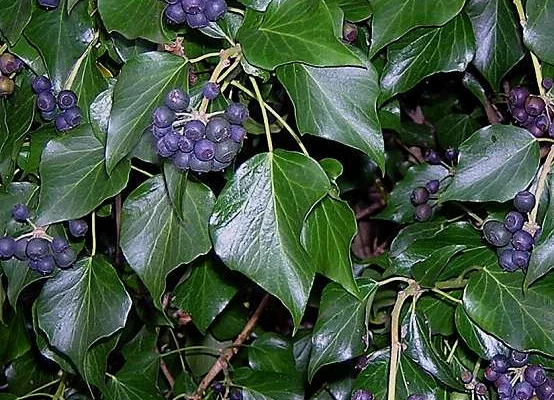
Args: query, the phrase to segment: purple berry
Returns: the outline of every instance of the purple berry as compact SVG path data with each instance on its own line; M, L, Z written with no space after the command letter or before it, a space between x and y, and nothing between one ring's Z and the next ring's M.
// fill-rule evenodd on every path
M210 119L207 124L205 134L206 138L216 143L222 141L226 139L230 136L230 124L227 119L222 117L216 116Z
M238 143L240 143L245 139L247 132L242 126L234 124L230 125L230 135L231 139Z
M554 380L550 378L548 378L545 383L544 383L535 389L537 397L541 400L554 400Z
M178 144L178 147L181 152L188 153L192 152L194 148L194 141L193 141L189 139L184 136L180 136Z
M512 238L512 233L505 228L504 224L499 221L493 220L488 220L483 226L483 233L486 240L491 244L496 247L502 247L508 245L508 244Z
M225 116L231 124L242 125L248 120L249 114L248 110L245 106L240 103L231 103L225 110Z
M447 148L445 152L445 159L450 162L456 162L458 158L458 150L454 148Z
M172 160L173 162L176 167L181 170L185 170L189 169L190 165L190 158L192 153L185 153L181 151L178 151L173 155Z
M355 391L354 391L351 396L351 400L373 400L374 398L373 394L368 390L364 389L360 389Z
M81 219L77 220L70 220L68 224L69 231L72 236L75 237L81 237L85 236L88 230L88 226L87 222Z
M20 222L24 222L29 218L30 214L28 207L24 204L20 203L13 206L12 211L12 216L15 221Z
M165 101L165 105L172 110L178 112L183 112L189 107L190 103L190 96L180 88L175 88L168 92Z
M33 260L37 260L42 258L46 256L49 252L49 242L42 238L33 238L28 241L26 249L26 254L29 259Z
M415 207L414 212L414 219L419 222L424 222L428 220L431 217L432 213L432 208L429 204L425 203L426 204L421 204Z
M33 79L32 84L32 88L35 93L38 94L42 93L42 92L51 90L52 86L52 84L50 80L45 76L38 76Z
M170 126L164 127L162 128L152 124L151 129L152 135L157 139L159 139L173 132L173 128Z
M426 162L427 162L432 165L439 165L441 162L440 156L438 152L436 150L432 149L428 149L425 153L424 157Z
M225 0L206 0L206 4L205 6L204 13L209 21L215 22L224 16L227 11L227 5Z
M230 163L233 160L240 149L240 146L241 145L230 139L228 139L215 145L215 159L221 163L224 164Z
M213 82L207 82L203 89L203 95L206 99L211 100L215 99L220 93L220 87L217 83Z
M73 128L81 124L82 119L82 115L81 110L79 107L75 106L70 108L63 111L60 115L62 115L67 122L71 128Z
M40 111L40 115L43 120L48 122L53 121L55 120L58 114L56 110L51 110L53 111L45 112Z
M352 44L357 41L358 33L358 29L356 25L346 22L343 24L342 35L343 41L347 43Z
M506 356L502 354L497 354L491 359L490 364L490 368L499 373L504 373L507 371L508 367L508 362Z
M16 242L12 237L8 236L3 236L5 237L0 238L0 259L5 260L7 260L13 257L15 253L16 249Z
M544 77L546 78L543 78L542 85L544 89L548 91L549 90L553 87L554 82L552 78L548 77Z
M434 194L435 194L438 192L440 185L440 184L439 180L434 179L429 181L425 184L425 188L427 189L429 193Z
M524 108L520 107L516 107L511 110L512 115L515 120L519 123L522 124L526 123L529 118L529 116Z
M533 394L534 390L532 386L527 382L526 381L522 381L522 382L517 383L514 388L514 395L517 400L526 400L530 399Z
M199 140L205 136L206 127L202 121L198 120L188 120L184 126L184 136L191 140L195 141Z
M508 96L509 102L512 107L523 107L525 103L525 101L529 95L529 91L526 88L522 87L516 87L509 92Z
M410 198L411 203L415 206L426 203L428 201L430 193L429 192L425 187L416 187L412 192Z
M181 5L184 10L187 14L198 14L203 12L205 7L205 0L181 0Z
M527 382L533 386L536 387L540 386L546 382L547 378L546 371L541 367L537 365L529 365L524 372L524 377Z
M57 131L62 132L68 131L72 128L65 118L64 114L62 113L61 113L56 116L55 121L55 126L57 130Z
M474 390L476 394L480 396L484 396L487 392L487 386L482 383L477 383L475 386Z
M179 143L181 136L175 133L171 133L158 140L157 145L158 154L162 157L169 157L176 153L179 148Z
M491 382L494 382L499 378L500 374L489 367L487 367L484 372L484 375L487 380Z
M174 113L171 109L166 106L160 106L154 111L153 116L153 123L157 126L163 128L168 127L172 124L176 117Z
M531 211L535 205L536 200L534 195L528 191L522 191L517 193L514 199L514 206L519 212L523 213L527 213Z
M189 27L195 29L201 28L205 27L209 25L209 22L207 18L204 13L198 13L196 14L186 14L186 22Z
M507 272L513 272L517 270L518 266L513 261L515 250L511 249L506 249L508 250L503 250L500 254L498 260L499 264L502 269L503 270Z
M22 61L12 54L8 53L3 53L5 54L0 55L0 72L7 76L20 71L24 66Z
M534 243L534 240L531 234L523 230L519 230L513 234L512 240L512 244L516 250L520 250L525 251L531 250Z
M212 169L213 161L204 161L200 160L192 153L190 157L189 163L190 165L190 169L196 172L203 173L208 172Z
M218 161L218 160L214 158L214 160L212 160L212 171L221 171L227 168L231 165L232 161L231 161L227 163L222 163Z
M522 229L525 221L525 217L520 213L516 211L510 211L506 216L504 221L504 225L508 231L512 232L513 233L517 231Z
M46 275L53 272L55 267L55 261L53 256L51 255L47 255L39 259L35 260L34 261L34 269L38 272L43 275Z
M58 95L58 97L57 102L60 109L65 110L73 107L77 105L78 100L76 95L73 91L69 90L62 90Z
M43 112L49 112L55 110L56 106L56 99L52 92L50 91L45 91L38 94L36 100L36 105L39 110Z
M186 17L187 15L182 6L180 2L175 4L169 4L164 10L164 15L166 20L171 24L180 25L186 22Z
M75 251L70 247L69 247L58 253L53 253L53 257L56 264L60 269L65 269L70 267L77 259L77 255Z
M512 260L515 266L522 269L526 269L529 263L530 256L530 252L527 251L515 250L512 256Z
M211 141L207 139L203 139L195 143L194 152L196 158L201 161L210 161L214 159L215 153L215 144Z
M525 102L525 108L528 114L533 116L537 116L541 114L542 114L545 109L545 103L543 99L539 97L535 96L529 96Z
M57 8L59 4L59 0L38 0L38 4L42 7L48 10L51 10Z
M24 238L22 238L16 241L16 243L15 251L14 255L18 260L22 261L27 260L26 248L27 248L28 239Z
M60 236L54 236L51 243L51 248L53 252L58 253L59 253L65 250L70 247L69 243L68 242L64 237Z

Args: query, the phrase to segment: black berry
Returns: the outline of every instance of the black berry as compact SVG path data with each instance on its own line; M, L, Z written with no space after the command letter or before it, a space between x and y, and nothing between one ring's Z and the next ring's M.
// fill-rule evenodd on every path
M203 89L203 96L209 100L212 100L216 98L220 93L220 87L217 83L213 82L207 82Z
M426 162L427 162L432 165L439 165L441 162L440 154L435 150L433 149L428 149L425 153L424 157Z
M207 0L204 12L205 15L208 20L214 22L222 18L227 11L228 8L225 0Z
M458 158L458 150L454 148L447 148L445 152L445 159L450 162L456 162Z
M33 238L29 240L27 245L26 252L27 257L32 260L37 260L42 258L46 256L49 252L49 242L42 238Z
M243 125L248 119L249 115L248 109L240 103L232 103L226 108L225 112L225 116L231 124Z
M178 143L178 147L181 152L188 153L192 152L194 148L194 141L191 140L184 136L180 136L179 139Z
M508 368L508 362L506 356L502 354L497 354L491 359L490 364L490 368L494 370L495 372L502 373L506 372Z
M194 152L197 159L201 161L210 161L214 159L215 153L215 145L211 140L203 139L195 143Z
M14 255L18 260L22 261L27 260L26 248L27 248L28 241L26 238L22 238L16 241L16 243L15 251Z
M520 367L525 366L528 362L529 358L528 354L524 352L520 352L515 350L511 350L508 359L509 364L513 367Z
M535 205L536 200L534 195L528 191L522 191L517 193L514 199L514 206L519 212L523 213L527 213L531 211Z
M217 394L221 394L225 391L225 387L224 386L221 382L217 381L214 381L211 385L212 390Z
M0 71L5 75L10 75L19 72L24 66L22 61L12 54L8 53L3 53L5 54L0 55Z
M513 117L518 123L522 124L526 123L529 118L529 115L524 108L520 107L515 107L517 108L513 108L511 112Z
M228 139L215 145L215 159L219 162L225 164L230 163L234 158L240 149L240 146L241 145L230 139Z
M413 205L416 206L426 203L428 201L430 193L429 192L425 187L416 187L412 192L410 196L410 200Z
M510 211L506 216L504 221L504 225L508 231L512 232L513 233L519 230L523 227L525 221L525 217L520 213L516 211Z
M52 84L50 80L45 76L38 76L33 79L32 84L32 88L35 93L38 94L42 93L42 92L51 90L52 86Z
M191 154L189 162L191 170L202 173L211 171L212 167L212 161L202 161L197 158L194 154Z
M205 0L181 0L181 4L185 12L189 14L196 14L201 13L204 11L205 5Z
M1 238L0 239L0 259L5 260L12 258L14 256L16 249L16 244L15 240L11 237L9 236L5 236Z
M79 220L70 220L68 224L69 231L72 236L75 237L81 237L85 236L88 230L88 226L87 222L81 219L77 219Z
M171 109L166 106L159 106L154 112L153 117L153 121L154 125L162 128L170 126L175 119L175 114Z
M512 238L512 233L505 228L504 224L498 221L494 220L488 220L483 226L483 231L485 239L491 244L496 247L501 247L505 246L509 243Z
M231 394L229 398L229 400L241 400L243 399L242 392L240 389L235 389Z
M530 252L527 251L515 250L512 256L512 260L515 266L522 269L526 269L529 263L530 256Z
M533 237L527 232L523 230L519 230L513 234L512 240L512 244L516 250L520 250L527 251L531 249L534 243Z
M186 14L186 22L189 27L195 29L201 28L205 27L209 25L209 21L205 15L204 13L199 13L197 14Z
M523 107L525 103L525 101L529 95L529 91L526 88L522 87L516 87L510 91L508 96L509 102L512 107Z
M152 125L151 130L153 136L157 139L159 139L172 132L173 128L170 126L164 127L162 128L155 125Z
M494 382L499 378L500 374L489 367L487 367L484 372L484 375L487 380L491 382Z
M169 4L164 10L164 15L166 20L171 24L178 25L182 24L186 22L186 17L187 15L182 6L180 2L174 4Z
M232 162L224 163L219 162L218 160L214 158L214 160L212 160L212 171L221 171L225 169L230 166Z
M198 120L191 120L187 121L184 127L184 136L191 140L195 141L199 140L205 136L206 127L202 121Z
M246 136L247 132L242 126L234 124L230 125L230 135L231 139L238 143L242 142Z
M14 205L13 209L12 210L12 216L14 220L20 222L24 222L29 218L30 214L28 207L24 204L19 203L19 204Z
M508 250L503 250L500 254L498 259L500 267L505 271L509 272L513 272L517 270L519 268L513 261L515 250L511 249L506 249Z
M534 390L532 386L527 382L526 381L522 381L522 382L517 383L514 388L514 396L519 400L526 400L530 399L533 394Z
M226 139L230 136L230 124L225 118L216 116L210 119L207 124L205 132L206 138L213 142L220 142Z
M61 113L56 116L55 121L55 126L57 130L57 131L62 132L68 131L72 128L71 126L65 118L65 116Z
M73 91L69 90L62 90L58 95L57 103L58 103L59 108L63 110L68 109L77 105L78 100L76 95Z
M543 99L539 97L534 96L530 96L526 99L525 104L525 109L529 115L536 116L540 115L545 109L545 103Z
M77 255L75 251L70 247L68 247L61 252L52 254L56 265L61 269L65 269L70 267L77 259Z
M190 103L190 96L180 88L173 88L167 95L165 101L165 105L173 111L180 112L185 111L189 107Z
M75 106L68 109L64 110L61 114L66 121L68 125L72 128L73 128L77 126L81 123L82 119L82 114L80 108L76 106Z
M57 114L56 110L52 110L54 111L44 112L40 111L40 115L42 119L48 122L51 121L55 120L58 114Z
M424 222L428 220L431 217L432 213L432 207L428 204L423 204L416 206L414 210L414 217L416 221L420 222Z
M536 365L529 365L524 372L524 377L527 382L533 386L537 387L545 383L547 379L546 371L541 367Z
M51 247L52 251L56 253L60 253L70 247L69 243L68 242L64 237L60 236L54 236L51 242Z
M49 112L55 110L56 106L56 99L52 92L50 91L45 91L38 94L37 97L36 101L36 105L39 110L43 112Z
M174 164L177 168L181 170L185 170L189 169L190 165L190 157L192 153L186 153L181 151L177 151L173 156L172 159Z
M54 257L51 255L47 255L39 259L35 260L34 261L34 268L32 268L43 275L45 275L53 272L56 264L55 265Z
M544 383L540 386L536 388L535 387L536 394L539 399L540 400L554 400L554 380L550 378L548 378L545 383Z

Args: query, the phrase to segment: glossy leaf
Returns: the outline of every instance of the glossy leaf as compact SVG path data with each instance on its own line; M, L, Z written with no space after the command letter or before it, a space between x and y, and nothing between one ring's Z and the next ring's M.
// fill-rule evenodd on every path
M330 12L323 0L273 0L268 6L264 13L259 12L248 9L246 13L244 23L238 32L237 39L241 44L244 55L251 64L266 69L271 70L278 66L292 62L301 62L316 66L361 65L360 60L332 34L333 22Z
M115 169L110 176L106 173L104 161L104 148L101 142L94 136L91 126L86 124L72 130L70 135L63 136L48 143L42 154L40 173L42 180L37 223L43 225L60 221L82 217L92 211L106 199L118 193L126 186L130 169L129 161L122 161Z
M476 119L469 115L461 114L451 114L443 117L435 124L437 140L442 149L446 149L450 147L456 148L474 132L480 127Z
M16 0L14 1L5 1L0 4L0 30L12 45L16 43L20 37L24 29L31 19L32 11L32 0Z
M35 282L45 279L45 277L38 273L29 269L27 262L18 260L14 258L10 260L1 262L2 269L8 281L7 295L10 303L14 308L22 292L30 285Z
M300 242L302 223L312 206L325 195L330 188L330 183L322 168L313 160L298 153L280 150L270 153L261 153L241 165L218 199L211 220L211 232L215 251L227 266L244 274L266 290L279 298L292 314L294 326L298 325L306 306L315 274L315 267Z
M500 338L511 347L518 350L539 351L550 356L554 356L554 339L551 333L554 328L554 311L551 305L554 300L554 276L546 276L523 293L522 287L524 278L521 273L503 273L500 268L493 270L485 268L481 272L471 278L466 288L463 299L465 310L471 319L477 323L485 332Z
M225 268L210 258L206 258L200 263L194 267L190 276L183 282L178 285L173 292L174 298L173 303L181 310L185 311L190 315L195 326L204 334L213 321L225 308L239 289L237 284L231 281Z
M139 141L145 129L151 124L152 114L155 108L163 104L163 100L167 92L173 88L182 85L187 79L187 65L183 59L168 53L154 52L148 52L137 56L125 64L120 73L114 91L113 105L109 123L106 151L106 162L107 170L111 174L118 162L128 154Z
M462 14L443 26L437 27L416 29L388 47L388 60L381 78L381 86L383 93L383 98L387 99L398 93L406 92L426 77L439 72L464 71L473 57L475 41L470 22L466 15Z
M384 145L376 109L376 104L379 93L379 88L377 82L377 73L369 63L366 68L343 67L339 68L318 68L298 63L294 63L278 68L277 75L292 99L299 128L302 133L308 133L339 142L358 149L367 154L384 172Z
M498 125L493 125L481 129L476 132L461 145L459 149L460 154L457 169L451 183L440 196L441 201L455 200L468 201L495 201L502 202L512 199L517 192L526 188L533 178L537 169L539 161L539 145L526 130L512 126Z
M372 8L369 0L325 0L329 6L337 6L341 8L344 12L344 18L349 21L354 22L359 22L369 18L372 13Z
M13 235L24 233L30 229L27 224L14 221L12 215L12 210L15 204L20 203L34 205L34 201L39 187L36 184L28 182L14 182L0 189L0 235L8 234Z
M186 192L182 197L184 202L183 209L187 209L186 219L181 220L175 212L167 195L163 177L159 175L147 180L130 194L124 202L122 214L121 237L121 247L130 266L142 280L150 292L154 300L154 304L161 309L161 297L165 289L166 279L167 274L182 264L190 262L198 256L206 253L210 250L211 246L208 234L208 221L214 202L214 196L208 187L199 183L189 182L186 187Z
M281 374L264 371L254 371L247 368L239 368L234 371L233 378L233 382L243 386L242 394L244 400L300 400L304 399L304 395L302 386L297 380L293 379L288 375Z
M524 57L524 53L519 24L515 16L512 2L508 0L470 0L465 9L471 20L476 40L476 53L472 62L488 81L493 89L499 88L501 78Z
M415 278L422 286L433 287L437 279L451 258L467 248L463 245L446 245L448 246L440 247L430 253L428 258L425 259L416 263L412 266L412 273Z
M499 340L493 336L485 332L470 319L464 310L462 306L457 306L455 314L455 321L457 330L463 340L471 350L478 354L481 358L489 360L496 354L508 354L508 348Z
M16 314L11 317L9 321L3 321L0 324L0 340L7 345L0 349L0 362L5 365L17 358L23 356L26 352L31 350L31 342L25 329L25 321L22 314Z
M131 300L113 268L104 258L97 256L78 261L72 269L61 271L46 283L36 301L38 323L41 329L46 333L49 343L65 354L78 366L83 366L86 352L95 342L104 337L108 337L124 326L126 319L131 307ZM94 324L89 323L94 320Z
M120 332L112 335L110 337L101 339L93 344L87 351L82 365L79 370L88 383L98 387L100 390L104 390L106 384L105 381L106 373L108 369L108 358L110 354L116 346L120 337ZM65 364L61 364L62 368L66 369ZM59 357L58 356L56 362L60 362Z
M365 342L366 330L366 310L370 305L372 297L378 288L377 282L371 280L359 281L360 291L362 296L361 300L357 299L335 283L328 284L323 291L321 299L319 315L315 325L312 340L312 349L308 372L310 381L322 366L351 359L362 354L366 346Z
M373 11L372 26L371 57L388 44L400 38L409 31L416 27L425 26L432 26L443 25L454 17L461 11L464 4L464 0L403 0L399 1L395 0L371 0Z
M554 65L554 50L551 41L551 33L554 29L554 2L551 0L527 0L525 9L527 17L527 22L524 28L524 41L528 48L542 60Z
M352 240L357 231L355 216L347 203L330 197L326 196L315 206L306 219L302 232L302 243L307 252L312 258L318 272L339 284L354 296L359 296L359 289L354 279L350 254L350 249Z
M447 337L455 333L454 319L455 305L452 301L435 294L428 294L421 297L416 304L416 312L424 316L432 335L440 335ZM461 298L461 291L449 291L449 293L453 298Z
M273 372L295 376L297 373L293 351L293 345L287 338L273 333L265 333L257 338L251 345L248 350L248 358L250 367L254 370L261 371Z

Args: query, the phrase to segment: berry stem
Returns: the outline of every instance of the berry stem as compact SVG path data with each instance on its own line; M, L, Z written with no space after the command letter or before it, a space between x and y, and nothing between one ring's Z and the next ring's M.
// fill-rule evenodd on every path
M456 203L456 205L462 209L467 215L474 219L479 226L482 226L484 222L484 220L464 205L460 203Z
M543 78L542 71L540 63L538 59L532 51L529 51L533 65L534 70L540 95L543 97L545 96L545 91L542 85ZM527 22L525 11L523 5L522 0L512 0L517 10L518 15L520 22L520 24L524 29Z
M460 300L451 296L445 292L444 292L441 290L436 288L432 288L431 291L457 304L462 304L464 303Z
M228 7L228 12L230 12L244 16L245 14L245 12L241 9L233 7Z
M532 224L536 224L536 220L541 197L545 187L547 177L551 169L554 158L554 146L552 146L548 154L539 177L537 188L535 195L536 201L535 205L533 209L529 215L529 222Z
M236 58L231 66L225 70L225 72L217 79L217 83L219 83L223 81L226 77L236 69L236 67L240 65L241 57L240 53Z
M96 219L95 212L92 212L91 219L92 242L91 258L92 257L94 257L96 253L97 246L96 233Z
M269 151L270 153L273 152L273 145L272 141L269 121L266 108L264 106L264 101L262 97L261 93L256 81L254 77L249 77L254 89L258 103L262 112L262 117L264 125Z
M175 334L174 330L170 328L169 331L172 338L178 350L180 348L179 345L179 343ZM181 353L179 352L178 354L182 368L183 372L186 373L187 373L185 363Z
M221 56L221 52L211 52L213 53L208 53L193 59L188 59L187 61L191 64L197 63L206 59L213 57L217 57Z
M437 289L444 289L446 290L451 289L451 290L464 288L467 284L468 280L461 279L455 278L457 279L450 280L448 281L436 282L434 288ZM476 267L471 267L471 268L465 271L462 275L462 277L466 273L471 270L476 269Z
M406 283L411 284L416 281L412 279L404 277L392 277L379 282L378 281L378 286L380 287L388 284L394 282L402 282Z
M144 175L150 178L152 178L154 175L150 173L135 166L131 165L131 169L132 169L143 174Z

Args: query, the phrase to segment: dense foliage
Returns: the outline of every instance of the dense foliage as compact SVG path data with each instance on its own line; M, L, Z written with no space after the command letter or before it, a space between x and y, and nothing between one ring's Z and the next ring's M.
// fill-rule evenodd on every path
M146 0L0 0L0 399L186 399L325 400L554 399L554 195L554 97L551 93L554 73L554 0Z

